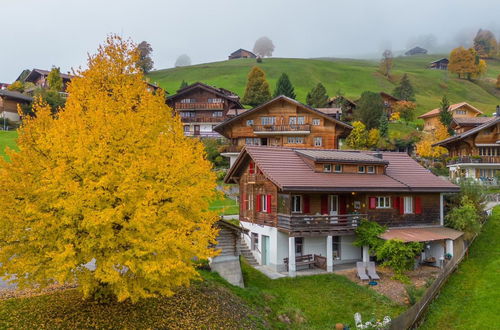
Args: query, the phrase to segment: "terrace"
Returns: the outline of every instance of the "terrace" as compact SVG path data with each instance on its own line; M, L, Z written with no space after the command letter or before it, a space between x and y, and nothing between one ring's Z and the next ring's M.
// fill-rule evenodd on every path
M223 110L224 108L224 103L220 102L220 103L196 102L188 103L176 102L175 105L175 109L178 110Z

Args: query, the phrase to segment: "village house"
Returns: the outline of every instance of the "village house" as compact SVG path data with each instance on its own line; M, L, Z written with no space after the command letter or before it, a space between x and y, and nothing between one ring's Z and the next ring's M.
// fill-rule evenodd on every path
M347 121L349 122L353 120L353 113L356 108L356 103L353 101L343 96L338 96L331 98L328 103L329 108L339 108L340 110L341 117L343 121Z
M442 59L437 60L430 63L429 68L432 69L443 70L447 70L449 62L450 61L446 58L442 58Z
M0 89L0 120L6 119L13 122L20 122L21 118L18 113L18 105L30 104L33 100L33 98L29 96L16 91L10 91L6 89ZM0 125L5 124L1 120Z
M423 55L427 54L428 51L425 49L418 46L411 49L406 52L405 53L406 56Z
M184 128L184 133L186 136L207 137L221 137L213 128L235 114L243 112L237 112L238 109L244 109L240 102L239 96L225 89L207 85L200 82L197 82L188 86L178 90L177 93L167 98L167 104L175 110L180 115Z
M29 82L33 83L37 87L45 89L49 87L47 79L50 72L51 71L38 69L34 69L21 81L25 83ZM65 92L68 84L74 76L68 73L67 74L61 73L60 75L62 79L63 83L63 88L61 92ZM25 92L29 93L33 91L32 90Z
M336 265L370 260L368 248L354 246L355 230L362 219L375 221L390 228L381 238L426 242L420 262L439 266L447 253L453 254L453 242L463 233L444 227L443 193L459 192L459 187L434 175L404 153L327 150L255 146L246 146L225 178L225 182L239 184L240 198L239 223L250 232L245 241L260 265L265 265L275 271L281 272L288 271L289 276L294 276L303 260L313 260L315 266L331 272Z
M243 49L240 48L229 55L228 58L230 60L234 59L247 58L255 58L257 57L253 52Z
M231 165L233 164L244 145L252 145L298 147L303 148L308 147L320 149L340 148L341 139L346 138L353 127L338 120L338 115L320 111L285 96L279 96L271 100L217 125L214 130L230 140L230 145L222 155L230 158Z
M450 171L450 179L457 179L468 178L484 184L498 185L497 177L500 173L500 116L495 116L482 124L446 139L435 144L435 146L445 147L448 151L449 160L447 166ZM500 108L496 110L500 113Z
M389 94L384 92L381 92L379 93L382 99L387 115L390 116L393 112L393 108L395 104L401 100Z
M483 112L471 105L465 102L450 105L448 111L452 113L452 118L466 118L477 117L483 114ZM435 130L437 125L440 121L440 108L437 108L417 117L424 120L424 131L431 132Z

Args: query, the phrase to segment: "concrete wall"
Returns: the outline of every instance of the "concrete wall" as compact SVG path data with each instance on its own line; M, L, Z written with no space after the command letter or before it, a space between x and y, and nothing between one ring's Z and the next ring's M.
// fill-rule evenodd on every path
M338 263L354 261L358 261L362 259L362 255L361 253L362 249L359 247L354 246L353 243L355 239L355 235L350 235L348 236L341 236L341 260L334 261L334 263Z
M252 251L255 258L259 264L262 264L262 258L261 254L263 251L263 242L262 235L269 236L269 247L270 249L268 266L275 270L277 269L277 265L283 263L283 258L279 262L278 255L278 230L274 227L259 225L243 221L240 221L241 225L245 228L249 230L248 235L245 235L245 240L248 246L251 247L251 233L257 233L259 236L259 245L258 247L261 253L257 251ZM286 247L286 255L288 255L288 244ZM281 255L284 253L280 251Z
M210 267L212 271L216 272L233 285L241 287L244 287L244 283L240 263L239 256L235 256L231 258L227 257L220 259L215 259L210 262Z

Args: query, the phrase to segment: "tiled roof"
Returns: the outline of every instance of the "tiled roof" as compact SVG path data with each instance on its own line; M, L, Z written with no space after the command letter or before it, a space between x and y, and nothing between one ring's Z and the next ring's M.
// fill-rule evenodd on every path
M185 93L191 90L196 88L200 88L214 93L217 95L229 100L237 104L240 108L244 108L240 103L239 96L230 91L226 89L208 85L201 82L197 82L180 89L175 94L167 97L168 100L172 100Z
M250 110L248 109L246 109L242 108L244 109L230 109L227 111L227 115L230 116L236 116L245 112L246 111Z
M479 126L473 128L463 133L459 134L453 136L438 142L433 145L434 146L444 146L449 143L452 142L459 140L474 134L484 129L500 123L500 117L494 117L493 119Z
M450 105L449 110L450 112L455 110L465 105L466 105L472 109L480 114L483 114L483 112L469 104L465 102L463 102L459 103ZM418 118L426 118L435 116L439 115L440 109L441 108L436 108L424 114L419 116Z
M325 114L330 115L334 115L342 112L341 108L317 108L315 109Z
M2 96L14 99L19 100L30 102L33 101L33 98L16 91L2 90L0 90L0 96Z
M491 120L495 119L495 117L456 117L458 118L453 118L453 122L457 125L462 126L474 126L483 124Z
M232 176L237 174L245 159L252 158L266 176L281 189L285 191L380 191L406 192L410 191L433 192L451 192L460 190L456 185L437 177L417 163L406 154L402 153L381 153L384 160L389 162L387 167L386 174L364 174L330 173L315 172L305 161L303 157L304 149L294 149L278 147L246 146L227 175L225 180L229 181Z
M318 162L327 161L334 161L350 163L359 163L359 162L375 164L386 164L389 162L387 161L369 154L358 151L331 150L317 149L298 149L294 151L298 154L314 160Z
M380 238L387 240L396 239L401 240L404 242L424 242L450 239L455 240L464 234L464 233L450 228L444 227L415 227L413 228L392 228L380 235Z

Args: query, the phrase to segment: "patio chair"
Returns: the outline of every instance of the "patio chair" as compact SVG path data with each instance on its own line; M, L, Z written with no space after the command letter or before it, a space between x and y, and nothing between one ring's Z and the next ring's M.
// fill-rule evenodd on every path
M367 265L367 270L369 277L373 280L379 280L380 278L378 274L376 272L375 267L375 263L373 262L368 262Z
M366 269L364 263L362 262L357 262L356 265L357 269L357 273L358 277L362 280L369 280L369 278L366 273Z

